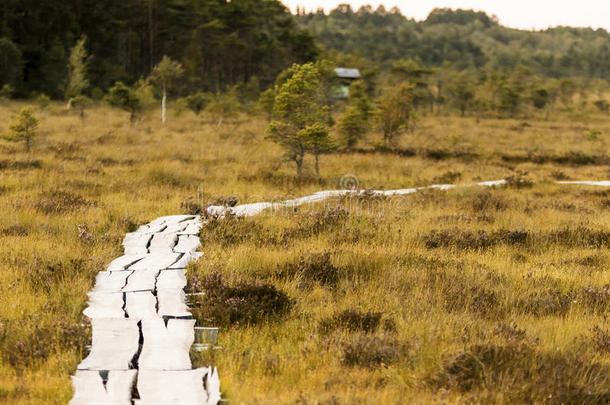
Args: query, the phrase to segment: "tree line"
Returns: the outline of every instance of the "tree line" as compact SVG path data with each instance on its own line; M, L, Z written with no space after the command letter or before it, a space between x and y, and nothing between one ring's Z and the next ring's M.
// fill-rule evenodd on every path
M470 10L435 9L430 13L426 20L419 22L403 16L397 8L388 10L381 6L375 10L370 6L364 6L357 10L344 3L326 15L322 10L310 13L298 12L297 19L300 26L312 33L324 47L346 54L356 54L387 69L395 60L408 58L415 59L425 65L438 67L450 62L458 70L473 68L487 68L512 71L518 65L525 65L538 75L555 78L577 76L581 77L610 79L610 35L605 29L558 27L540 31L530 31L514 29L502 26L496 17Z
M186 89L195 87L205 91L217 92L237 83L246 83L254 77L264 86L271 85L278 73L293 63L302 63L316 58L319 51L314 39L307 30L298 27L294 18L282 3L276 0L189 0L49 0L42 2L15 0L4 0L0 6L0 86L9 85L16 96L27 96L33 92L42 92L54 98L65 97L70 50L81 38L86 37L91 60L88 66L89 82L88 91L98 88L104 90L118 81L132 84L142 77L147 77L165 55L183 64L185 74L182 84Z

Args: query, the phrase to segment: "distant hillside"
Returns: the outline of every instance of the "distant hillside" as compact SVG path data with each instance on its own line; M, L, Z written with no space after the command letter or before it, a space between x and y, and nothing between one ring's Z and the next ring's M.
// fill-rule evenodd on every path
M610 79L610 34L602 29L595 30L583 28L560 27L541 31L528 31L509 28L500 25L496 18L470 10L435 9L424 22L417 22L402 15L398 9L387 10L381 6L375 10L369 6L363 7L356 11L343 4L327 15L322 12L305 14L299 13L297 20L301 26L311 32L323 46L343 53L356 54L383 65L389 65L391 61L403 58L419 59L423 64L437 66L450 62L458 69L488 67L500 70L506 69L511 70L518 64L526 65L538 74L550 77L562 77L577 76Z

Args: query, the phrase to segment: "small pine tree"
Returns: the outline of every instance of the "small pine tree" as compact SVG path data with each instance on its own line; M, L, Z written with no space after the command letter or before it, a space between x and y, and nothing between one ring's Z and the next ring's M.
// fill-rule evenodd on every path
M134 124L137 114L141 109L140 100L133 89L119 81L110 89L107 98L107 102L111 105L122 109L130 113L130 122Z
M8 84L4 84L0 89L0 100L5 100L10 99L14 91L13 87L12 86Z
M85 110L91 106L93 101L89 98L83 95L79 95L79 96L74 97L71 99L71 103L73 107L77 110L82 121L85 117Z
M455 105L459 108L462 117L465 116L466 111L471 105L475 97L475 89L474 84L466 72L463 72L458 74L450 81L448 89Z
M186 106L191 110L198 116L206 107L210 100L210 96L206 93L202 92L197 92L186 97L185 102L186 100Z
M40 121L35 117L32 106L22 108L9 127L9 133L6 139L13 141L24 141L25 143L26 151L29 152L31 147L32 140L38 135L37 130Z
M261 92L258 103L261 108L265 113L267 117L267 121L271 121L271 117L272 117L275 99L275 91L273 87Z
M324 153L327 153L335 149L335 144L329 136L328 127L321 123L315 123L302 130L300 135L305 141L307 146L307 150L314 155L314 166L316 174L319 178L320 175L319 166L319 156Z
M390 146L394 140L409 123L412 118L414 98L413 87L410 83L404 83L393 89L387 91L377 100L376 118L383 132L383 139L386 146Z
M363 113L361 109L354 105L350 105L346 107L345 111L339 120L338 125L339 134L340 134L347 148L350 149L354 147L358 140L360 140L367 131L367 123L363 117Z
M154 68L150 76L151 80L161 86L162 92L162 122L166 123L166 107L167 93L168 89L174 81L183 75L184 71L182 65L178 62L174 61L165 55L161 61Z
M216 122L217 126L221 126L225 119L233 118L237 117L241 107L238 96L236 86L223 93L219 93L213 96L205 108L206 112L210 114L213 122Z
M267 132L267 138L279 144L286 150L286 156L296 163L297 175L301 175L305 154L312 151L317 157L330 143L328 139L327 117L328 113L324 105L325 95L319 79L320 74L315 65L311 63L301 65L294 65L291 70L291 75L277 88L275 97L273 114L276 119L270 123Z
M370 100L366 92L366 87L365 83L361 80L356 80L350 84L348 95L348 100L350 105L356 107L361 114L364 121L367 121L372 108Z
M73 98L80 96L85 89L89 86L89 82L86 77L86 71L90 60L85 45L87 39L86 36L82 36L77 42L75 46L71 49L68 66L68 75L65 93L65 96L68 101L68 108L70 108Z

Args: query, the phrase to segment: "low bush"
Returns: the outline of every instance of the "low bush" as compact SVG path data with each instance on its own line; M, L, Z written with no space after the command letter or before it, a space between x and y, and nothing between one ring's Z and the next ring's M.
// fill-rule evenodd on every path
M34 204L34 207L39 211L45 214L59 214L74 211L84 207L95 206L95 202L86 200L85 198L77 194L71 192L60 190L53 190L53 191L42 193Z
M319 324L318 328L322 334L327 334L338 329L343 329L352 332L360 331L358 332L369 333L374 332L379 328L382 314L378 312L363 312L355 310L345 310L321 321Z
M337 284L341 277L341 269L333 265L330 251L317 254L312 254L305 256L301 256L298 261L284 264L278 268L277 274L281 277L298 278L300 283L300 287L305 288L311 287L313 283L318 283L322 285L332 287Z
M371 369L375 368L384 367L398 362L401 357L401 344L394 339L385 335L379 336L372 336L365 334L358 336L355 340L343 344L342 353L342 364L349 367L357 366Z
M219 326L223 327L255 324L280 318L288 313L292 307L292 301L287 295L270 284L250 283L243 283L233 286L226 285L219 273L213 273L200 280L195 278L190 280L191 289L205 292L205 296L192 307L193 315L197 318L199 324L209 326Z

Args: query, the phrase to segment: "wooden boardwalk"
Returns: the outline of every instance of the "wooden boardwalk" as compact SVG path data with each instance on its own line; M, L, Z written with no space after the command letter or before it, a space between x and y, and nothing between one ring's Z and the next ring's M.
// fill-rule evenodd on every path
M203 254L195 251L200 247L199 234L202 224L200 216L177 215L159 218L126 235L123 242L125 254L111 262L106 269L97 275L95 286L89 294L89 305L84 312L92 321L92 343L90 353L80 364L72 379L75 393L69 405L216 405L220 400L220 386L217 370L210 368L192 369L189 352L194 340L194 321L186 304L184 289L187 283L185 267L191 261L197 259ZM229 214L239 216L256 215L267 209L280 209L320 202L332 197L354 194L358 190L330 190L291 200L274 203L266 202L240 205L235 207L213 206L208 208L208 215L222 216ZM425 189L449 190L456 185L433 185L425 187L396 190L368 191L377 195L394 196L406 195ZM610 181L574 181L555 183L608 187ZM476 183L475 186L488 187L506 184L504 180Z
M69 405L173 405L216 405L220 399L219 377L216 370L211 368L192 369L189 352L194 340L194 321L186 304L184 289L187 283L185 267L189 262L198 258L202 254L195 251L199 248L200 216L178 215L159 218L126 235L123 242L125 254L111 262L106 269L97 275L95 286L89 294L89 305L83 313L92 320L92 344L89 354L79 365L73 378L74 395Z

